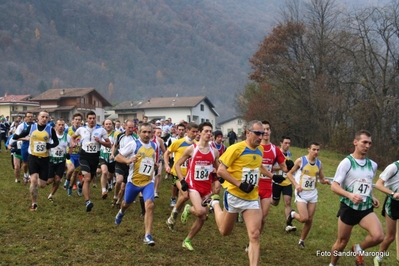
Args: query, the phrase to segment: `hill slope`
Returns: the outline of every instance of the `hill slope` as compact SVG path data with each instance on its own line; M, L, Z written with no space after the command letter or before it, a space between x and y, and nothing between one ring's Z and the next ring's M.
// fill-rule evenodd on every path
M234 93L245 85L249 69L248 59L257 50L258 44L270 29L279 10L284 1L276 0L198 0L188 1L166 0L127 0L119 1L97 0L14 0L0 2L2 13L0 17L0 95L5 92L14 93L28 93L34 95L53 87L95 87L113 103L128 99L135 100L151 97L173 96L177 93L183 96L206 95L216 106L222 120L234 115Z

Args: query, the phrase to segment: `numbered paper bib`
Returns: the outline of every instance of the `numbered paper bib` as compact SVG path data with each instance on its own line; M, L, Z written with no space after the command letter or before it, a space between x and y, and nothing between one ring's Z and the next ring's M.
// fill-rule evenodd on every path
M259 181L260 172L259 168L253 169L249 169L251 168L244 167L242 170L242 180L240 180L244 183L245 182L254 186L257 186Z
M316 177L312 177L307 175L302 175L300 179L300 185L302 189L307 190L314 190L316 187Z
M111 148L107 147L103 147L103 153L111 153Z
M46 153L47 149L46 148L46 142L35 141L34 144L34 152L39 154L43 154Z
M211 165L206 166L200 165L195 165L195 169L194 180L201 181L205 181L209 180L209 176L213 169L213 166Z
M261 165L265 168L270 172L272 171L272 165L270 164L263 164ZM262 174L260 174L260 178L265 179L270 179L269 177L265 176Z
M142 158L140 164L138 173L140 174L148 176L151 176L152 172L154 168L154 161L153 159L149 157L144 157L146 158Z
M358 194L362 196L367 197L370 195L372 189L372 185L371 182L357 180L356 182L355 180L354 186L353 193Z
M97 153L97 146L96 142L92 141L93 142L87 142L83 148L86 151L84 152L91 153Z
M65 157L64 156L65 152L64 151L62 148L57 147L52 149L51 150L51 156L57 158Z

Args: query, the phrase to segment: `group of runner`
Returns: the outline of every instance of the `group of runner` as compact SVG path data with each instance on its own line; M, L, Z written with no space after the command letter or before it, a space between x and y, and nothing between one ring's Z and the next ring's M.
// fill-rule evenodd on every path
M102 126L97 125L95 112L87 112L86 124L82 125L83 117L80 113L74 114L71 125L66 129L64 119L55 120L54 126L49 123L49 113L40 112L34 124L32 113L27 112L24 121L16 129L8 143L13 152L14 171L18 183L20 168L24 173L24 184L29 182L32 201L30 211L37 211L38 188L53 183L48 200L52 201L66 168L66 180L65 185L68 195L72 195L73 185L77 185L78 194L84 196L86 212L90 212L95 205L90 199L90 184L100 168L101 176L102 198L106 200L114 175L115 181L113 205L119 209L114 221L119 226L129 207L139 195L145 227L144 243L151 246L155 244L152 233L154 198L158 197L159 180L162 170L161 163L163 158L165 172L173 177L171 204L173 208L166 222L169 229L174 230L178 214L181 210L181 223L186 224L190 215L197 217L181 246L190 251L194 250L191 240L200 232L209 212L213 212L218 229L223 236L231 234L239 214L243 216L247 230L249 241L247 249L250 265L258 265L260 254L260 237L271 205L277 206L282 195L284 204L285 231L290 232L298 229L291 223L295 220L304 224L298 245L305 249L305 240L311 228L318 198L317 183L331 185L332 191L340 196L341 206L338 213L338 239L332 248L331 265L336 265L340 253L347 246L353 226L358 224L369 232L364 240L352 248L358 265L363 265L363 250L381 243L380 251L385 251L394 240L396 232L396 221L399 217L396 204L399 197L399 163L395 162L385 169L375 187L388 195L383 207L385 212L387 231L385 239L381 223L372 209L380 205L372 191L372 181L376 173L377 164L365 156L371 145L370 133L364 130L357 132L354 141L355 150L340 163L332 182L324 177L322 162L318 159L320 144L312 141L308 147L308 153L292 162L289 137L281 137L280 148L271 143L271 124L267 121L251 121L247 123L245 140L224 147L222 131L214 131L212 123L204 122L198 125L192 122L177 125L168 134L169 138L161 138L165 130L159 121L148 122L147 119L138 124L130 120L124 121L124 129L116 130L113 121L105 119ZM220 205L220 185L224 186L223 209ZM291 208L293 184L297 211ZM380 255L374 258L374 265L380 265L383 259Z

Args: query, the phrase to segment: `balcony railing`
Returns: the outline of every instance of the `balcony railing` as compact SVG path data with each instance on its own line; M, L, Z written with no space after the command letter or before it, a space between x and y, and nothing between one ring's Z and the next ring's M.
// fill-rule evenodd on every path
M82 103L77 103L76 106L76 108L81 109L89 109L94 110L96 108L94 104Z

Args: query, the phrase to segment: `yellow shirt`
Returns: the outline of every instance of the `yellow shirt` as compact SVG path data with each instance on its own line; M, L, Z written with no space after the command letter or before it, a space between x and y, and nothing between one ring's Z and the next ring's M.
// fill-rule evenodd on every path
M176 163L182 155L187 147L191 146L194 142L194 141L189 142L188 138L184 137L177 140L173 142L172 143L168 148L169 153L174 153L174 164L171 170L171 172L174 176L178 176L177 175L175 168ZM185 177L187 172L187 167L188 163L186 160L181 166L182 175Z
M223 187L228 190L228 192L237 197L247 200L258 200L258 185L260 174L260 168L262 164L263 147L259 146L254 149L248 147L245 141L242 141L227 149L219 159L220 162L227 167L227 170L233 177L241 182L245 181L255 186L255 188L250 193L246 193L242 191L236 186L227 181L223 182Z
M140 141L136 141L138 149L136 148L137 152L136 154L137 158L137 162L134 163L134 168L131 180L130 181L136 186L142 187L148 185L152 180L154 174L155 162L155 157L156 157L154 144L150 142L150 145L146 147L143 144L142 146Z
M32 124L30 132L29 153L35 156L40 157L49 157L49 150L47 150L46 145L49 141L51 137L51 126L47 125L42 131L38 131L37 124Z

